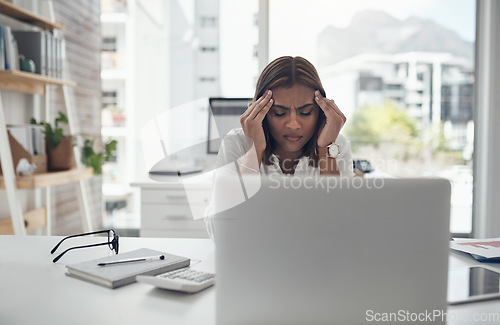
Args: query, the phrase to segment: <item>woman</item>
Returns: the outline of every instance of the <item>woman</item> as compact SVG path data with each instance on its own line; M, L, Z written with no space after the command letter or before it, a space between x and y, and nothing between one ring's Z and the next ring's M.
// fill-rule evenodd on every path
M318 74L313 65L302 57L286 57L277 58L265 68L258 81L254 98L240 119L242 128L232 130L224 137L219 150L215 183L218 176L228 173L272 174L273 173L295 175L338 175L349 178L353 175L350 143L340 133L346 119L333 100L327 99ZM217 209L214 202L215 193L213 193L212 201L207 208L205 221L210 238L214 237L212 219Z
M258 81L254 98L240 119L242 128L230 131L221 144L218 159L218 167L229 166L236 160L240 173L277 173L293 175L316 174L326 174L352 177L352 159L349 142L340 133L346 119L333 100L327 99L317 71L311 63L304 58L287 56L276 59L264 69Z

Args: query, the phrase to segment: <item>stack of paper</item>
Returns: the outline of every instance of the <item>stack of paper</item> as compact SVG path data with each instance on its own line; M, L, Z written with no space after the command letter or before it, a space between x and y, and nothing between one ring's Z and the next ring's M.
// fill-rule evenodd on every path
M483 262L496 262L500 261L500 238L489 238L487 239L456 239L450 242L450 248L459 251L471 254L476 260Z

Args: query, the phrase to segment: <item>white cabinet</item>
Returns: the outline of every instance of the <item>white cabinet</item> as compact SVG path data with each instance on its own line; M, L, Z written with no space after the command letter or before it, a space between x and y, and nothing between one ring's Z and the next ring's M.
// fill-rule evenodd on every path
M198 217L203 215L203 212L209 202L211 194L211 190L209 184L200 184L194 188L189 188L189 201L183 184L176 178L172 178L172 182L161 183L150 181L132 183L131 185L137 187L141 187L141 218L140 237L147 237L193 238L208 238L208 234L206 230L204 219L194 219L193 215Z

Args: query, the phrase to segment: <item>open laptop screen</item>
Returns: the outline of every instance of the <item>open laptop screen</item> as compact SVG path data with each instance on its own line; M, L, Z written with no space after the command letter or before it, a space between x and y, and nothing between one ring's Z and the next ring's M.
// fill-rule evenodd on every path
M247 104L252 100L248 98L209 98L210 107L208 129L207 154L217 154L222 139L231 129L241 127L239 119L248 107Z

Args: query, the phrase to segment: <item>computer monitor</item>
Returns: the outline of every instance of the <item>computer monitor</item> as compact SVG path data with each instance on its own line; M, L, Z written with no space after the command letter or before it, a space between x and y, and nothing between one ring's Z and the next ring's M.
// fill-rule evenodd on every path
M240 121L240 117L246 110L248 107L248 103L253 99L247 98L210 98L209 103L210 107L208 119L208 129L207 154L217 154L223 137L228 133L231 129L241 127Z

